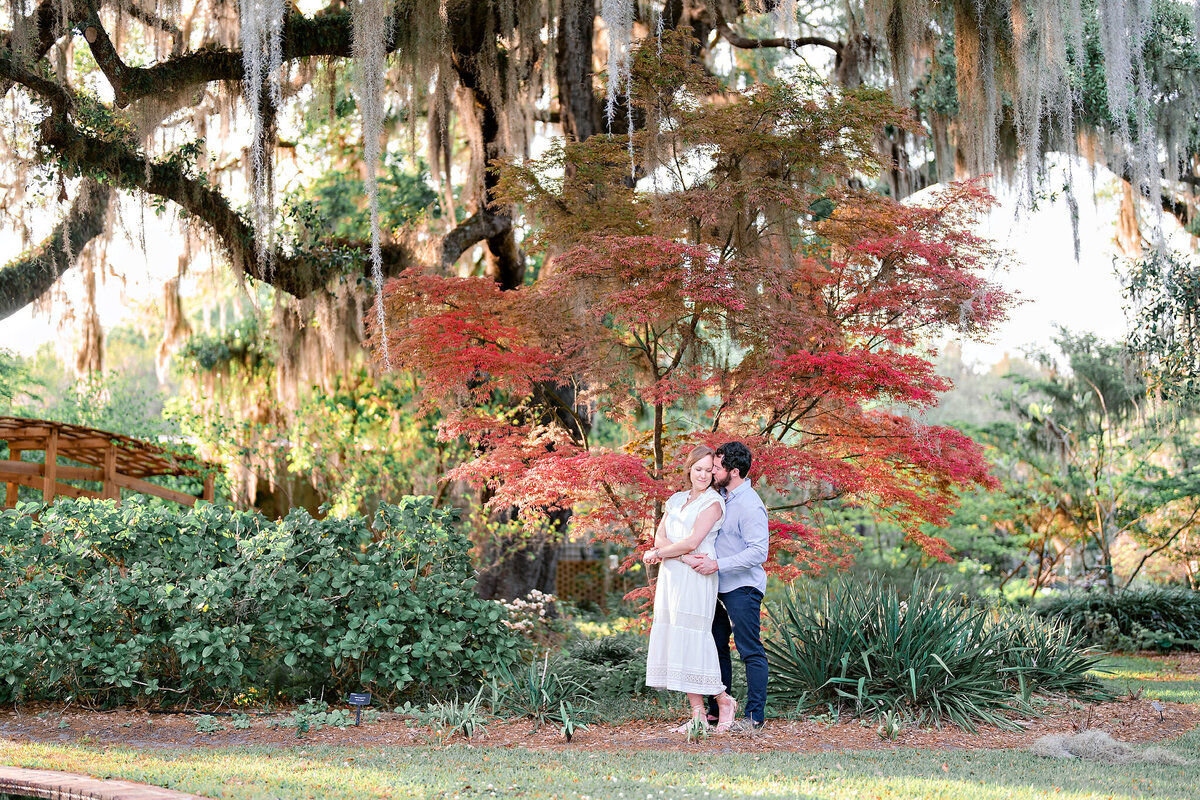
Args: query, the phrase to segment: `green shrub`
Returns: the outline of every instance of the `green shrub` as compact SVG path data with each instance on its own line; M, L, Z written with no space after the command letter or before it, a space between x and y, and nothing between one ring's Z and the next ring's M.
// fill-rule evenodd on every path
M1112 650L1133 651L1147 649L1179 649L1200 650L1200 593L1186 588L1153 587L1142 589L1132 589L1113 594L1101 591L1057 594L1040 599L1033 608L1042 617L1060 619L1084 634L1091 643Z
M1018 692L1053 691L1096 696L1104 692L1083 674L1096 663L1065 629L1042 630L1032 621L966 605L932 585L915 582L907 601L900 600L896 591L873 579L863 582L839 581L807 603L794 592L770 609L772 632L765 643L772 672L770 690L774 701L801 708L849 710L859 716L906 719L937 724L949 721L973 731L976 722L1015 727L1005 714L1027 707Z
M434 508L430 498L404 498L399 505L381 507L372 526L362 517L314 519L301 509L274 523L255 512L208 505L182 511L130 499L117 508L111 501L63 500L48 509L34 503L0 513L0 676L0 702L73 697L92 703L124 702L139 696L168 701L228 699L252 687L304 698L323 691L333 696L370 687L385 698L422 686L444 692L483 684L490 672L517 659L522 641L503 624L503 609L476 596L467 538L454 528L452 513Z
M558 656L553 660L551 666L558 675L589 688L596 700L602 702L624 700L640 694L650 694L656 691L646 686L646 638L630 633L621 633L597 638L578 638L569 643L566 653Z

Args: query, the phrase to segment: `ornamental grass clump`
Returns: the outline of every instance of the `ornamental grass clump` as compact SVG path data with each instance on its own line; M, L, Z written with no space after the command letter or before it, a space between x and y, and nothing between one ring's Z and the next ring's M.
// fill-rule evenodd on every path
M874 577L864 582L840 581L814 597L805 599L794 591L770 611L774 632L765 643L771 668L773 702L799 709L835 707L863 717L894 719L896 715L919 724L953 723L973 732L980 723L1011 729L1017 727L1009 715L1031 711L1027 701L1032 693L1058 692L1097 698L1103 691L1083 674L1095 664L1065 628L1037 631L1035 622L964 604L958 597L916 580L906 601Z

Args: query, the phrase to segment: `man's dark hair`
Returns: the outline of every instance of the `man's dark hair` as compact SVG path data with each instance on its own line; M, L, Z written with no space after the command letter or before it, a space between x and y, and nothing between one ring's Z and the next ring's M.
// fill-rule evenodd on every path
M742 443L737 441L731 441L717 447L715 453L722 457L722 464L726 470L737 470L741 478L747 478L751 465L752 458L750 450Z

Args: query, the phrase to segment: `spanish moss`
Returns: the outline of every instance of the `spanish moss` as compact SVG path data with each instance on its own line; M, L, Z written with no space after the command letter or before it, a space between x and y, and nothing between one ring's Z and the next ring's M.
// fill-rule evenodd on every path
M377 172L381 154L381 144L384 138L384 98L386 59L390 35L390 27L386 0L359 0L351 6L353 14L353 54L357 64L356 86L362 122L365 175L364 184L370 211L370 256L373 282L376 296L375 307L385 365L390 370L390 365L383 306L383 276Z
M246 102L252 118L251 173L250 179L257 254L259 259L267 264L269 274L274 254L274 174L273 165L275 112L282 103L281 75L282 71L282 33L286 6L283 0L239 0L240 38L245 76L243 82Z

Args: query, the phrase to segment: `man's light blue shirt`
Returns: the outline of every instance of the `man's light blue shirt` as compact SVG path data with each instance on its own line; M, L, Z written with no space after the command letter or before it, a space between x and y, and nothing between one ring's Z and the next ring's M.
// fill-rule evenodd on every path
M751 586L765 594L767 581L763 563L767 560L769 543L768 520L766 507L751 485L750 480L746 480L734 490L725 493L725 518L715 540L715 553L718 566L718 593L725 593L744 586Z

